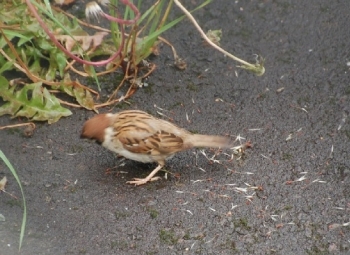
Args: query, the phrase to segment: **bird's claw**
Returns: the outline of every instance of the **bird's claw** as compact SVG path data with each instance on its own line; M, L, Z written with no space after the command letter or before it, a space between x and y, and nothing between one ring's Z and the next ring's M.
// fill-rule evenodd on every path
M133 178L133 180L132 181L128 181L125 183L130 184L134 184L136 186L142 185L147 183L148 182L156 181L157 180L161 179L161 177L157 176L155 177L150 178L152 179L142 178Z

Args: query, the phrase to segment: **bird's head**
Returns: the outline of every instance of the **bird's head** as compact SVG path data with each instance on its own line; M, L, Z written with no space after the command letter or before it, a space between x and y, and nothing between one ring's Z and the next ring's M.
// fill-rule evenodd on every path
M80 137L89 139L94 140L101 145L104 141L105 137L105 129L109 127L111 124L111 114L98 114L85 122Z

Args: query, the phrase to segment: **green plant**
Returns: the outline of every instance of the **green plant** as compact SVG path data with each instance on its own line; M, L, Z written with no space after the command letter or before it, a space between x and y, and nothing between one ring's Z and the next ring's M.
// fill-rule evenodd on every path
M72 113L62 105L81 107L96 111L100 107L118 102L131 96L142 83L142 79L147 76L155 69L155 65L142 61L154 51L158 42L159 35L172 27L185 17L180 17L168 23L167 18L172 6L173 1L159 0L149 7L144 7L141 0L137 1L137 7L130 0L112 0L106 7L109 13L105 13L100 6L93 2L87 5L86 14L89 18L93 17L106 19L110 21L110 30L97 26L93 26L97 31L94 35L89 35L84 27L93 27L56 7L52 7L48 0L42 2L27 0L18 3L10 0L0 2L0 74L13 70L20 71L28 77L31 83L24 79L6 80L5 76L0 77L4 84L0 92L0 97L9 102L4 105L0 106L0 115L7 114L14 116L25 116L34 120L47 120L52 123ZM99 76L112 72L121 67L125 75L108 102L96 105L93 96L99 93L83 85L77 80L72 80L70 74L73 72L84 77L93 77L99 87ZM127 80L131 84L123 97L113 98ZM75 104L59 99L59 93L67 94L76 100L79 104ZM91 58L109 56L106 60L92 61ZM45 119L46 113L51 111L55 106L55 114L49 116ZM138 12L141 6L146 10L142 15ZM29 111L31 105L38 105L34 111ZM206 0L197 10L211 1ZM105 66L107 70L101 71L99 66ZM122 16L117 10L125 10ZM110 34L112 38L106 38ZM84 65L77 65L77 62Z
M171 245L177 244L178 238L176 238L175 233L174 231L165 229L161 229L159 234L160 240L164 243Z
M9 169L11 173L14 177L16 180L16 181L20 188L23 201L23 215L22 219L20 235L19 244L19 250L20 250L22 245L25 229L26 225L27 213L26 202L22 186L19 178L14 168L1 149L0 151L0 157L1 159L6 165Z
M209 37L205 34L192 16L192 12L208 4L212 0L206 0L196 8L190 12L177 0L157 0L150 6L146 6L142 0L138 0L135 5L132 0L108 0L98 1L104 4L101 8L95 1L87 4L85 15L90 19L105 19L110 21L110 30L84 22L73 15L65 12L59 8L51 5L49 0L38 1L34 0L17 1L13 0L5 0L0 2L0 74L7 87L3 85L0 91L0 97L9 102L4 105L0 106L0 115L7 114L14 116L25 116L34 120L46 120L50 123L57 121L62 117L72 114L64 105L84 108L96 111L100 107L121 102L134 94L138 87L143 86L142 80L155 70L155 65L144 60L152 53L156 52L158 41L161 40L172 48L175 60L175 65L181 69L186 67L186 63L178 57L173 46L160 36L164 32L182 20L185 15L169 22L167 20L174 3L182 10L209 45L242 64L240 67L251 71L258 75L262 75L265 70L263 65L264 60L257 57L256 64L250 64L221 49L218 45L222 32L218 30L209 31ZM106 103L96 104L93 95L99 96L98 92L80 83L77 78L72 81L71 72L86 78L92 76L100 91L99 77L115 71L117 69L122 69L124 76ZM16 79L7 81L3 72L15 70L24 73L28 79ZM60 99L59 94L66 94L73 98L78 104L64 101ZM118 99L116 96L127 82L129 86ZM95 33L91 36L87 31L86 27L96 29ZM55 114L45 114L53 109L49 107L55 107ZM92 61L97 57L101 58L108 56L105 60ZM31 106L39 104L34 111L30 111ZM139 8L145 10L141 15ZM107 69L101 70L101 65Z

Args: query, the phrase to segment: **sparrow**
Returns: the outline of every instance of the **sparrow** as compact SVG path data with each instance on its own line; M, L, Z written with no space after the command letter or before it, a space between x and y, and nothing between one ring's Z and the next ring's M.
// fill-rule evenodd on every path
M94 140L101 145L110 150L126 158L145 163L153 162L157 162L158 166L145 178L135 178L131 181L126 182L129 184L141 185L154 180L158 179L155 175L165 165L165 161L173 156L175 153L197 147L230 148L232 143L229 137L194 134L165 120L159 119L143 111L137 110L126 110L114 114L110 113L96 115L84 123L81 134L81 138L86 138Z

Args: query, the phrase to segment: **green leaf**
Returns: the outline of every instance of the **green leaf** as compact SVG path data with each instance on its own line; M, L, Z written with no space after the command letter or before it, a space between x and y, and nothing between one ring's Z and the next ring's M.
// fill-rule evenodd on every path
M40 64L40 60L39 58L35 58L35 60L33 60L31 65L29 67L28 65L30 72L34 75L40 75L40 73L43 69Z
M92 96L90 92L87 90L81 87L76 87L73 89L74 95L79 104L85 108L89 110L95 110L94 101Z
M16 37L20 38L20 42L22 40L25 40L29 38L23 35L18 32L10 30L3 29L2 31L8 40L10 41L15 37ZM5 45L7 45L7 41L2 37L0 39L0 47L3 48L4 48Z
M19 245L19 250L20 250L22 245L25 229L26 225L27 213L26 202L23 189L19 178L14 168L0 148L0 157L2 160L10 170L11 174L13 175L16 180L16 181L20 188L22 197L23 199L23 214L21 227ZM1 76L0 78L1 80Z
M68 86L63 83L63 84L57 87L56 89L60 90L73 97L74 97L81 106L89 110L93 110L97 112L94 102L93 98L90 92L82 87L76 86ZM71 81L70 76L67 72L64 77L65 82L66 81Z
M67 60L65 55L62 51L58 51L56 55L55 54L55 59L57 63L58 69L60 73L60 75L62 78L64 74L64 70L67 64Z
M15 117L22 116L32 120L41 121L47 121L51 124L57 121L62 117L68 116L72 114L71 111L61 106L59 100L44 87L43 87L41 82L28 84L23 87L19 85L10 86L7 80L2 76L0 76L0 97L2 97L4 101L9 101L0 107L0 115L9 114Z
M13 68L13 62L8 61L6 62L1 66L0 70L0 74L4 72L5 71L12 70ZM1 60L0 62L1 64Z

